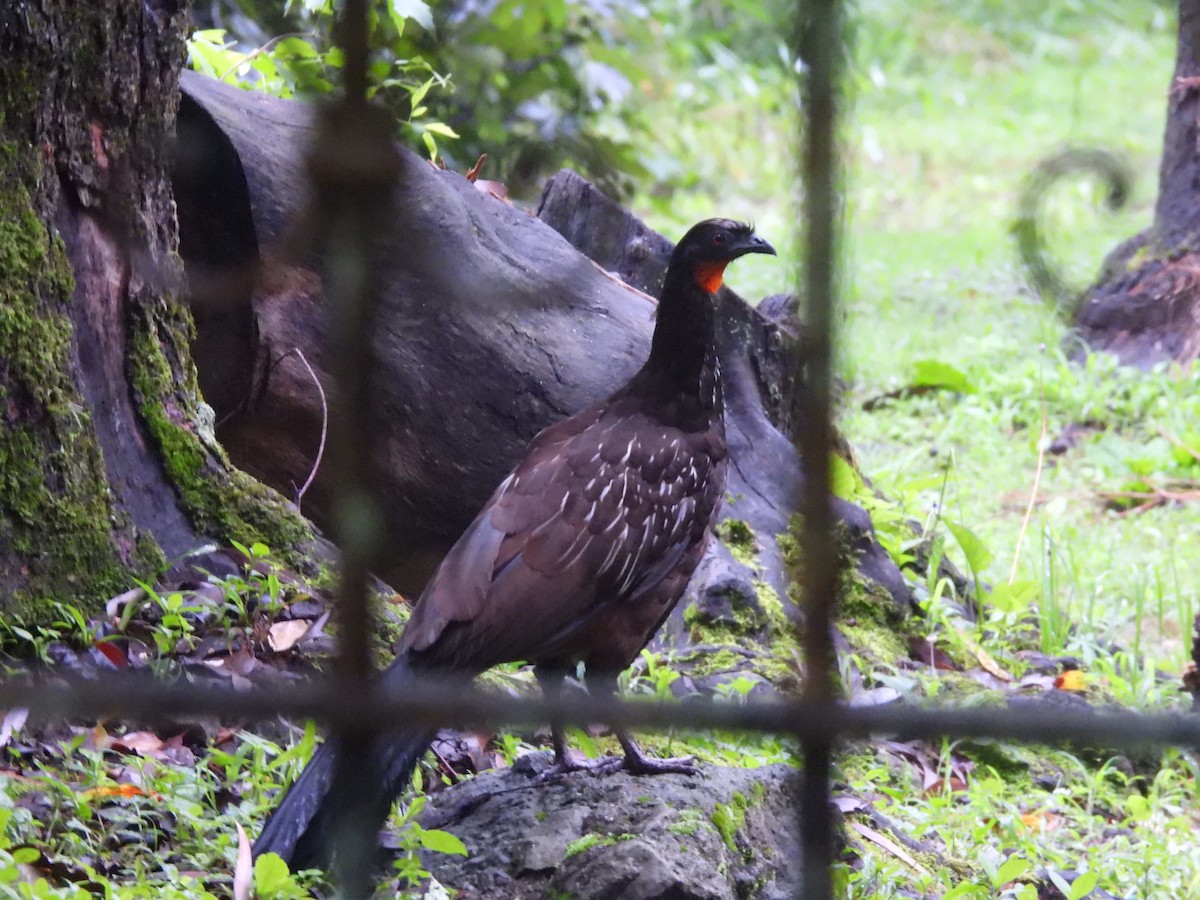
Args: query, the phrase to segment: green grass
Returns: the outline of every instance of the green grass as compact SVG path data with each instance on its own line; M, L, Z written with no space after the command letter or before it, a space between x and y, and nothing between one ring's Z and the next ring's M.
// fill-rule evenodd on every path
M1174 13L1158 4L863 0L856 5L855 48L841 139L847 188L838 366L843 385L838 418L865 474L921 522L950 518L976 533L993 557L980 575L994 585L1015 577L1033 588L1031 608L992 613L976 637L1007 665L1023 643L1079 658L1099 698L1150 709L1181 707L1176 676L1188 656L1200 558L1200 504L1186 503L1123 514L1106 506L1104 494L1138 486L1199 480L1200 467L1169 438L1200 446L1200 376L1178 371L1132 372L1096 356L1071 364L1063 351L1077 349L1061 316L1031 293L1020 272L1011 230L1023 181L1040 160L1066 146L1102 146L1124 155L1137 178L1133 200L1115 216L1101 209L1099 187L1083 178L1060 183L1046 204L1050 247L1073 285L1086 286L1109 250L1150 223L1174 51ZM843 761L845 780L912 838L945 840L942 860L925 860L923 876L877 844L855 839L858 864L846 872L845 896L1034 897L1034 887L1019 883L1036 871L1092 868L1100 886L1120 896L1193 896L1200 885L1200 870L1186 844L1196 825L1196 760L1172 750L1133 774L1126 763L1042 748L1017 752L1022 762L996 772L980 756L964 790L925 792L875 748ZM705 116L684 114L685 146L706 148L695 190L669 197L643 196L634 207L672 236L697 217L716 213L754 218L783 258L739 261L728 281L751 299L792 288L797 263L792 155L795 138L784 79L771 75L757 98L723 96ZM947 363L965 375L973 391L912 396L864 409L864 402L912 384L919 361ZM1049 441L1073 423L1094 426L1065 456L1048 456L1019 558L1015 555L1035 477L1043 416ZM953 685L899 671L874 673L878 680L926 697L954 697ZM1029 760L1063 774L1052 790L1033 785ZM1033 614L1040 633L1015 627ZM951 556L962 565L964 556L949 540Z
M1137 177L1133 201L1115 216L1099 206L1099 186L1081 178L1058 185L1048 204L1050 244L1073 284L1085 286L1109 249L1150 222L1174 49L1173 16L1158 4L931 2L914 5L882 0L858 3L842 143L848 186L838 366L844 385L839 418L865 472L879 487L899 493L906 484L949 469L946 513L981 535L995 557L984 578L1007 581L1035 471L1043 405L1050 440L1071 423L1092 422L1105 428L1063 457L1049 459L1017 569L1018 577L1056 588L1042 603L1070 615L1074 650L1102 639L1136 647L1164 666L1176 666L1186 657L1180 616L1196 605L1186 576L1200 561L1193 535L1200 526L1200 512L1188 505L1122 517L1106 510L1098 492L1124 488L1146 467L1164 478L1189 476L1170 462L1162 431L1184 438L1194 432L1196 384L1187 373L1117 374L1101 359L1076 367L1062 358L1070 333L1061 316L1032 294L1020 274L1011 229L1023 180L1041 159L1067 145L1105 146L1125 156ZM791 289L797 258L793 219L793 144L784 77L762 77L759 97L729 96L688 124L686 146L703 146L717 154L698 190L640 201L651 222L673 235L697 216L719 212L751 218L784 250L783 259L741 260L728 280L751 298ZM921 360L945 362L968 374L976 393L917 396L865 411L863 402L909 384ZM920 519L939 494L930 489L909 510Z

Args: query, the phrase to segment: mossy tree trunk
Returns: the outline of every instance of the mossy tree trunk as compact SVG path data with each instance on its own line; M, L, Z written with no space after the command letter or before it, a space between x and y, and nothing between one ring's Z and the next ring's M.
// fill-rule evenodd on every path
M1090 346L1116 353L1125 363L1146 366L1169 358L1188 363L1200 353L1200 0L1180 0L1176 64L1168 94L1168 112L1154 221L1150 227L1115 248L1106 260L1100 278L1083 299L1076 314L1077 325Z
M272 493L230 467L214 440L189 354L191 319L175 297L181 274L169 174L169 140L174 125L185 13L179 0L48 0L0 6L0 610L36 613L36 603L51 597L87 606L130 586L130 575L143 575L215 538L298 540L306 531Z

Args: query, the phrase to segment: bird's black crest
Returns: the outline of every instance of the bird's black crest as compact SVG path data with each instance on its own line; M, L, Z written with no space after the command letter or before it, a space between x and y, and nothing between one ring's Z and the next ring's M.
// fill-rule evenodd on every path
M755 234L755 226L751 223L723 218L712 218L696 223L685 235L679 243L687 241L689 237L714 230L721 229L728 233L733 237L744 238Z

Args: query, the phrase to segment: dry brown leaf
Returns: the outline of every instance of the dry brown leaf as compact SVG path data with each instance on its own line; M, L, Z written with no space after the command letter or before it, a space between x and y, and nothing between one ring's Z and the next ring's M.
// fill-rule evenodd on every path
M108 749L111 745L111 739L103 725L98 724L86 731L86 736L83 743L83 747L87 749L102 750Z
M111 620L117 620L120 616L122 609L130 603L140 601L145 595L144 591L141 587L128 590L111 598L106 602L105 609L106 616Z
M253 881L253 861L250 842L243 827L240 823L235 822L238 839L238 847L237 858L233 875L233 894L234 900L251 900Z
M1052 812L1042 811L1043 812L1021 814L1019 818L1022 823L1034 833L1043 833L1056 830L1062 824L1062 817Z
M145 731L127 733L113 740L111 745L113 749L125 752L131 752L146 757L155 757L160 755L163 747L163 742L155 733Z
M1082 692L1086 691L1086 678L1083 672L1079 670L1072 669L1062 673L1055 679L1054 686L1061 690L1077 692Z
M123 668L129 666L129 659L127 655L121 648L111 641L107 640L95 640L92 645L94 649L117 668Z
M127 783L118 785L97 787L83 792L82 796L89 800L110 797L118 797L129 798L139 796L148 796L161 800L161 795L154 792L148 791L136 784Z
M27 719L29 711L25 708L16 707L5 712L2 723L0 723L0 747L7 745L15 734L22 729Z
M929 871L925 868L909 853L885 835L861 823L850 821L850 826L863 837L876 844L904 862L921 875L929 875Z
M965 780L958 776L953 776L948 779L940 778L924 787L922 792L926 795L935 794L947 791L951 792L964 791L968 788Z
M204 664L213 670L229 676L235 680L240 675L244 679L261 665L249 648L244 642L239 648L229 655L213 659L204 660Z
M833 804L843 813L864 811L868 809L867 803L860 798L849 796L839 796L833 798Z
M466 179L471 182L475 182L478 178L484 164L488 158L488 154L483 152L475 163L465 174Z
M1002 667L976 642L972 636L965 631L958 632L964 644L975 656L982 668L990 674L1000 680L1009 683L1014 682L1015 678Z
M277 653L282 653L288 651L300 641L309 631L311 623L306 620L295 619L275 622L270 626L268 641L270 648Z

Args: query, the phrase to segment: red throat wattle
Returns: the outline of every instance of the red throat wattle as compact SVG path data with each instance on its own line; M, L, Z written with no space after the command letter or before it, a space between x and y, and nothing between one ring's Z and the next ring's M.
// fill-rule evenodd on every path
M723 273L728 263L724 261L716 262L701 262L696 265L694 277L696 285L709 293L715 293L723 284Z

